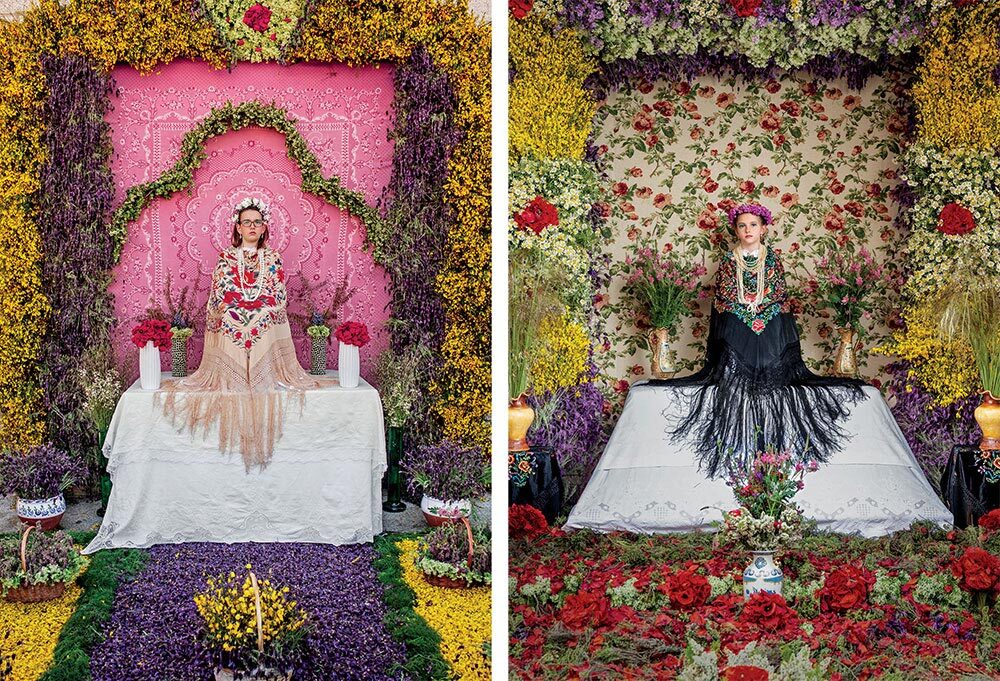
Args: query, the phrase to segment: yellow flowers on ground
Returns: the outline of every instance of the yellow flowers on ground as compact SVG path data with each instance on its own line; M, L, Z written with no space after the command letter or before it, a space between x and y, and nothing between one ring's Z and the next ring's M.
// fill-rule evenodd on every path
M63 596L52 601L29 604L0 602L0 634L0 661L14 653L12 681L34 681L46 671L52 662L54 650L62 628L74 611L82 590L74 584L68 586ZM8 638L2 638L6 632Z
M491 628L490 587L480 587L465 589L455 589L433 586L427 583L415 565L418 541L414 540L403 540L398 543L400 550L400 562L406 583L416 595L415 612L441 635L441 654L450 666L456 678L463 680L489 680L491 676L490 660L483 652L484 645L490 640Z

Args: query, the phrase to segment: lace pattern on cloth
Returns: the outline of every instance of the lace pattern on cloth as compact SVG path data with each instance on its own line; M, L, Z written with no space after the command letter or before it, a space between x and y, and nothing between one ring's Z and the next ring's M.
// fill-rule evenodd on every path
M188 428L192 433L218 427L220 452L240 451L247 469L266 467L272 456L276 440L280 438L289 396L297 396L301 410L304 398L303 390L322 387L329 379L321 382L307 374L298 363L285 310L286 293L280 255L266 248L254 259L256 269L248 269L242 282L237 270L235 248L223 252L213 275L213 289L208 302L204 353L200 367L188 378L164 383L164 412L174 425ZM260 295L252 301L244 296L245 285L260 285Z

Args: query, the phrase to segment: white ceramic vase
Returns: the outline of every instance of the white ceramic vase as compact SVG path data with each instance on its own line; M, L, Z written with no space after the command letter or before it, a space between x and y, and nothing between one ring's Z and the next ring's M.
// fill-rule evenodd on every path
M140 381L140 385L143 390L158 390L161 385L161 368L160 351L155 346L152 341L147 341L146 345L139 349Z
M66 510L66 504L64 496L61 492L55 496L45 499L23 499L18 497L16 503L16 512L19 519L27 525L33 525L37 522L41 522L43 531L49 531L57 528Z
M751 551L753 559L744 571L743 576L744 599L749 599L754 593L770 593L781 594L783 583L783 573L774 561L774 551Z
M338 364L338 370L339 382L342 387L353 388L359 386L360 372L360 367L359 348L356 346L337 341L339 345Z

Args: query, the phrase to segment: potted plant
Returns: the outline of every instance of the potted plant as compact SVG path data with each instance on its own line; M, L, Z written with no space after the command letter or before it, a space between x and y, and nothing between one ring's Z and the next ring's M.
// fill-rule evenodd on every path
M111 488L110 476L106 472L108 461L104 451L104 445L116 406L124 390L124 385L120 373L112 364L110 358L110 349L106 347L88 355L80 369L79 382L83 391L84 399L81 411L93 424L98 434L98 444L97 458L100 477L99 481L101 500L100 516L106 510Z
M421 508L429 525L436 527L451 519L466 517L471 513L472 501L485 495L489 489L489 461L478 447L463 447L452 441L446 440L438 445L419 447L404 459L402 469L408 476L408 487L414 495L422 491Z
M0 539L0 589L7 601L30 603L54 599L63 595L67 584L72 583L81 572L86 561L67 534L61 531L45 534L41 529L41 524L26 527L20 536L7 536Z
M248 563L246 576L240 579L232 572L206 579L206 590L195 595L194 601L203 624L202 640L214 663L216 681L232 681L239 679L266 681L289 681L292 676L292 668L309 655L306 649L307 616L289 596L289 587L276 587L267 579L259 580Z
M942 335L949 339L963 338L971 347L982 385L982 401L975 411L975 417L982 431L980 449L988 451L1000 450L1000 289L993 283L985 284L965 277L949 285L936 302L937 313L940 319L939 328Z
M193 303L193 295L189 295L191 286L186 286L181 289L179 298L175 300L171 288L171 276L169 271L166 276L165 287L165 299L167 303L166 319L169 323L172 336L171 351L171 376L176 377L184 377L188 375L187 358L187 342L194 335L195 320L199 310ZM196 279L195 289L198 287Z
M739 508L724 513L715 544L726 544L751 553L754 559L744 572L744 597L748 600L753 593L764 592L781 594L783 574L774 561L775 552L800 540L802 536L802 512L791 499L804 487L803 476L818 469L815 462L804 463L794 461L790 452L776 452L769 449L765 452L758 452L747 469L732 472L727 483L733 490Z
M462 517L457 521L447 522L433 529L419 541L415 563L428 582L436 586L452 588L462 588L476 586L489 586L491 582L491 540L489 531L484 528L472 528L467 518Z
M158 390L161 383L160 358L160 351L170 347L172 334L170 323L166 320L147 317L139 322L132 330L132 341L139 349L140 379L140 385L143 390Z
M421 343L416 343L397 353L388 349L382 352L376 360L375 371L387 425L386 440L389 459L387 500L383 504L383 510L389 512L402 512L406 506L401 500L402 490L400 464L403 448L403 429L410 416L413 404L420 399L420 385L421 369L426 367L431 355L429 348Z
M371 339L365 324L360 322L346 321L338 327L335 334L339 342L338 363L338 372L339 382L342 387L353 388L359 386L360 376L360 348L367 344Z
M832 310L840 340L831 373L836 376L858 377L858 368L855 347L858 338L863 338L864 328L861 324L861 319L872 311L871 295L885 278L882 265L876 264L871 252L863 246L857 252L836 251L832 256L825 256L815 263L817 279L818 305Z
M338 318L339 311L355 294L355 289L349 287L345 278L334 291L329 304L324 307L318 304L319 291L328 285L327 280L315 287L303 276L301 286L291 298L294 307L308 310L308 314L288 313L292 319L302 324L311 340L311 358L310 373L314 375L325 375L327 368L327 348L331 331L331 327Z
M24 452L9 452L0 457L0 493L17 495L16 511L20 521L30 525L40 521L43 530L52 530L58 527L66 508L63 491L76 482L87 477L84 463L47 443Z
M509 393L508 420L508 451L527 451L530 447L526 436L534 419L534 410L528 403L528 392L531 386L531 368L540 339L539 331L543 320L550 316L561 316L564 309L561 291L566 289L566 272L543 257L534 249L513 249L509 257L509 363L508 381Z
M682 262L675 254L644 246L626 256L624 263L619 269L619 273L625 277L623 292L637 318L648 317L650 328L646 339L651 353L651 375L655 378L668 378L677 372L675 361L676 352L669 348L669 342L675 335L681 316L688 311L701 285L701 277L707 272L703 265L690 266Z

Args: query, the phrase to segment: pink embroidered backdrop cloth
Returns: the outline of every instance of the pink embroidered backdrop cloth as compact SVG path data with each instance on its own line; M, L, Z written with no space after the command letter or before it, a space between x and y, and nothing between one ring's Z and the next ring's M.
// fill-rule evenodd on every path
M387 276L363 248L364 228L356 218L301 190L301 173L286 152L283 134L269 129L252 127L211 138L204 147L208 156L195 173L193 190L153 201L131 226L111 285L118 324L113 333L114 350L120 358L136 353L129 332L151 301L165 309L165 279L169 272L175 298L188 285L202 319L188 345L189 371L201 362L204 329L203 314L219 250L231 244L231 207L247 196L261 196L271 205L272 217L268 245L281 253L288 276L289 299L293 300L305 277L310 283L331 282L318 293L318 304L327 305L338 283L345 278L357 292L342 310L340 319L366 322L374 340L361 349L362 374L370 378L374 358L388 343L384 323L389 316ZM228 101L274 103L288 111L320 163L325 177L337 174L347 188L362 192L373 206L390 177L393 147L386 137L391 123L393 68L349 67L325 64L240 64L231 71L215 71L201 62L175 62L145 77L129 67L117 67L113 73L119 92L108 115L114 148L112 167L118 206L129 186L156 179L179 159L182 137L213 110ZM302 325L291 321L299 361L308 369L311 349ZM337 342L330 343L328 367L337 367ZM303 303L289 302L289 313L306 314ZM170 354L163 352L162 368L169 370Z

